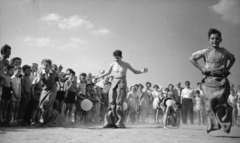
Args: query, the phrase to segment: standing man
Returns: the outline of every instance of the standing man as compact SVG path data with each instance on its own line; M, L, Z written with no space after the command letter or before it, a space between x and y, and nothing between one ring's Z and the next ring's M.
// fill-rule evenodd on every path
M194 123L193 119L194 121L193 112L193 104L194 90L190 88L190 82L188 81L185 82L186 87L182 90L182 100L183 116L182 114L183 118L183 124L187 124L187 117L189 111L190 121L192 125Z
M106 118L104 126L104 128L115 127L125 128L124 121L125 120L123 110L123 102L125 101L126 95L127 84L126 75L128 69L132 71L135 74L147 73L147 68L145 68L142 70L135 70L129 63L122 61L122 51L118 50L115 50L113 53L114 59L115 57L115 62L111 63L110 66L109 70L99 77L97 78L101 78L108 75L112 73L113 77L113 78L110 91L109 92L109 110L107 114L106 113ZM115 119L117 119L117 121L115 124Z

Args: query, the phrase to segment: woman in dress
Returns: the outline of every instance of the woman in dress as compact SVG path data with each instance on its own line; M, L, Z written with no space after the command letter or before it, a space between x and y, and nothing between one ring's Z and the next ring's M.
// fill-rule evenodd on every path
M53 109L53 104L56 99L56 82L58 79L57 73L55 71L51 70L51 65L52 63L50 59L43 59L41 63L42 64L42 68L38 71L38 78L37 82L43 81L42 82L42 90L40 98L39 106L42 111L42 120L43 120L42 124L39 125L41 126L54 127L59 126L63 123L63 119L61 115L57 110Z

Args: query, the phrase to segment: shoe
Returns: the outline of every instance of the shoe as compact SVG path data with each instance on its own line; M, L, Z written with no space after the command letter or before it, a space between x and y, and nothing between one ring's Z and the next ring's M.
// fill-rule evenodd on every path
M36 125L36 122L32 121L34 122L31 122L31 126Z

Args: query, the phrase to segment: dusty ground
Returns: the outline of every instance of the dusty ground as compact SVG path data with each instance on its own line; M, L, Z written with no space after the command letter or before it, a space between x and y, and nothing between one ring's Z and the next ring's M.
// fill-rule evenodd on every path
M194 125L182 125L180 129L163 129L160 125L152 124L143 124L145 125L137 124L134 125L127 125L127 129L102 129L100 125L96 125L86 126L80 125L69 127L47 128L25 127L8 127L6 128L0 127L0 143L88 143L106 143L110 142L119 143L142 143L156 143L154 142L171 143L175 142L182 143L196 142L207 143L240 143L240 127L233 127L231 133L227 134L221 131L215 131L208 134L205 132L206 126Z

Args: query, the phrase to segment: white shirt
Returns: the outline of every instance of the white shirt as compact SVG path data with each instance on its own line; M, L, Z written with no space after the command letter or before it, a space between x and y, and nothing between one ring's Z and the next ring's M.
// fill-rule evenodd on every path
M189 89L185 88L182 90L182 95L181 93L182 97L183 98L193 99L194 95L194 90L190 88Z
M14 75L11 77L11 81L12 87L14 91L17 95L19 97L21 97L21 79L17 77Z

